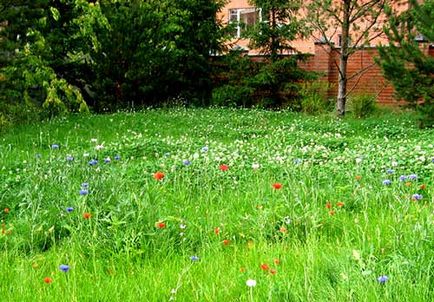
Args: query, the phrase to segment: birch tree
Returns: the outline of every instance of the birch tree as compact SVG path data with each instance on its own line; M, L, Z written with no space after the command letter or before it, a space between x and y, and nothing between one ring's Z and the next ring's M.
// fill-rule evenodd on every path
M371 44L371 42L383 35L382 26L385 17L384 10L386 5L394 0L311 0L307 6L307 22L312 26L312 35L316 40L320 41L329 46L329 49L339 52L338 58L335 62L339 74L338 79L338 90L336 104L337 116L345 116L347 98L352 89L348 87L348 82L353 79L358 77L373 65L368 66L352 74L348 74L348 60L357 50ZM340 47L336 47L336 41L340 42Z

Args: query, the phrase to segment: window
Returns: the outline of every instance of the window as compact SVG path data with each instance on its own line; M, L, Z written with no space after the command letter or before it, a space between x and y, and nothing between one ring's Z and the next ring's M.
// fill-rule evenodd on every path
M255 8L244 8L240 9L229 9L229 23L236 24L234 35L236 38L240 38L243 31L244 31L255 24L262 21L262 16L261 9Z

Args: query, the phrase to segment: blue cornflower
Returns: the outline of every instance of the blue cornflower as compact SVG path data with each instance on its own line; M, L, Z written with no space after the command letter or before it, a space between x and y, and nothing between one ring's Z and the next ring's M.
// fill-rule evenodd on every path
M388 174L394 174L395 172L395 170L391 169L389 169L385 172Z
M106 164L111 162L111 161L110 157L108 157L104 159L104 163L106 163Z
M115 155L114 158L116 160L120 160L121 158L121 156L119 155Z
M79 194L82 195L86 195L90 192L86 189L83 189L79 191Z
M66 210L69 214L70 213L75 209L72 207L67 207Z
M86 182L85 182L81 184L81 187L84 188L88 188L89 186L90 185Z
M424 197L420 194L416 194L418 193L412 195L412 199L418 201L416 200L420 200Z
M384 284L388 281L389 277L386 275L381 275L383 276L379 276L377 279L377 280L380 284Z
M406 181L408 177L405 175L401 175L399 178L399 180L403 182L404 181Z
M204 152L204 153L209 151L209 150L208 146L205 146L201 148L201 151Z
M392 181L388 179L384 180L383 181L383 185L384 185L388 186L392 184Z
M183 165L187 166L191 165L191 161L187 160L183 160Z
M193 261L198 261L200 258L197 256L192 256L189 258Z
M412 174L407 177L411 180L415 180L419 177L415 174Z
M60 146L57 144L52 144L51 147L51 149L59 149Z
M93 166L97 164L99 162L95 159L93 159L89 161L89 165Z
M59 266L59 269L64 272L65 272L65 273L69 271L70 267L71 266L63 264Z
M74 157L69 155L67 157L66 155L66 160L69 161L73 161L74 159Z

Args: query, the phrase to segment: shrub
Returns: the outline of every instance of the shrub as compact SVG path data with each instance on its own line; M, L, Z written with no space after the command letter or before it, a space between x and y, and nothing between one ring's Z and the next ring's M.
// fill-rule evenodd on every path
M356 95L349 98L349 104L350 110L356 118L363 118L367 117L371 115L375 112L377 108L376 99L374 96L370 95Z
M319 114L324 112L330 110L332 106L332 102L327 97L327 93L331 86L328 83L320 81L307 82L302 85L301 94L302 95L301 106L302 111L309 114Z

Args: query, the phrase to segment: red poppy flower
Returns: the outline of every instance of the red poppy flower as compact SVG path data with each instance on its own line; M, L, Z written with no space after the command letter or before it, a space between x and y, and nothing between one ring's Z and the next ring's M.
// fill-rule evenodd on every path
M277 271L276 269L270 269L270 272L269 270L270 274L274 275L278 272Z
M8 214L10 211L10 209L9 208L5 208L4 211L4 213Z
M326 203L326 208L329 209L333 208L332 207L332 204L329 202Z
M154 179L155 179L159 181L161 181L165 176L166 175L162 172L158 171L153 175Z
M266 264L264 263L260 265L260 268L265 271L267 271L271 268Z
M420 187L420 190L425 190L426 188L426 184L422 184Z
M156 227L159 229L163 229L166 228L166 223L164 222L160 222L162 221L156 223Z
M90 219L92 216L90 213L86 212L84 213L83 214L83 218L86 219Z
M275 265L279 265L280 263L280 259L277 258L276 257L273 261Z
M362 179L362 176L358 175L356 175L355 178L358 182L359 181Z
M280 183L275 183L272 185L274 189L278 190L282 188L282 184Z
M221 234L220 233L220 227L215 227L214 229L214 233L217 235Z
M220 170L224 172L227 171L228 171L229 167L229 166L225 164L221 164L219 167Z
M227 246L229 245L231 241L227 239L225 239L224 241L223 239L223 243L226 247Z
M343 207L344 205L344 203L342 202L338 202L336 205L339 207Z
M331 216L335 215L335 211L334 210L330 210L332 211L329 211L329 215Z
M286 228L282 226L282 227L279 228L279 231L282 233L287 233L287 229Z
M49 284L53 282L53 279L49 277L46 277L43 279L44 283Z

